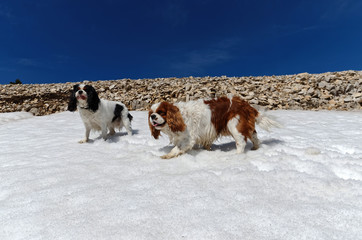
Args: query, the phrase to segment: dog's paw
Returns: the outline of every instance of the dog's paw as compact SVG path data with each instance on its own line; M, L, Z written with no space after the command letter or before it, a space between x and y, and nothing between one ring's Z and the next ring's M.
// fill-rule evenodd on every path
M80 144L88 142L88 139L84 139L82 140L79 141Z
M211 145L204 145L203 148L208 151L211 151Z
M168 154L162 156L160 156L162 157L160 158L165 160L173 158L175 156L172 156Z

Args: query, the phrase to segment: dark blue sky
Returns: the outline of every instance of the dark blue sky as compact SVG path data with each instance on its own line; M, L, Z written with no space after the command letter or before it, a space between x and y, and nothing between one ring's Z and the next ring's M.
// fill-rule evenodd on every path
M84 80L107 80L123 78L144 78L198 76L221 76L278 75L305 72L315 73L346 70L362 70L362 1L358 0L227 0L216 1L210 0L122 0L0 0L0 83L5 84L18 78L24 83L76 82Z

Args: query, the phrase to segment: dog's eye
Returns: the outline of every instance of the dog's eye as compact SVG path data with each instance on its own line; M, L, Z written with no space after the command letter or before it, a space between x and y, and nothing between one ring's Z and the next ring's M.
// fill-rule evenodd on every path
M165 112L161 111L156 112L160 115L165 115Z
M83 90L86 90L88 88L84 87Z

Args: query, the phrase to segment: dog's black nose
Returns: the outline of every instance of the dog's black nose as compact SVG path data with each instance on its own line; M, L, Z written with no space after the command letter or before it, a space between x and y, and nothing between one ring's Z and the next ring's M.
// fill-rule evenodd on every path
M79 90L78 93L81 94L84 92L81 90Z
M151 114L151 119L154 120L156 119L156 115L155 114Z

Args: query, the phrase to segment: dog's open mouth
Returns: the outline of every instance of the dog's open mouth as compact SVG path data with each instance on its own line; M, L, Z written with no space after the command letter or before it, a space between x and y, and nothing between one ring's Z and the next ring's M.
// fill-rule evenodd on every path
M166 122L164 122L161 124L158 123L154 121L152 121L152 125L155 127L160 127L164 126Z
M78 98L77 99L87 100L85 99L87 98L83 95L80 95L76 97Z

